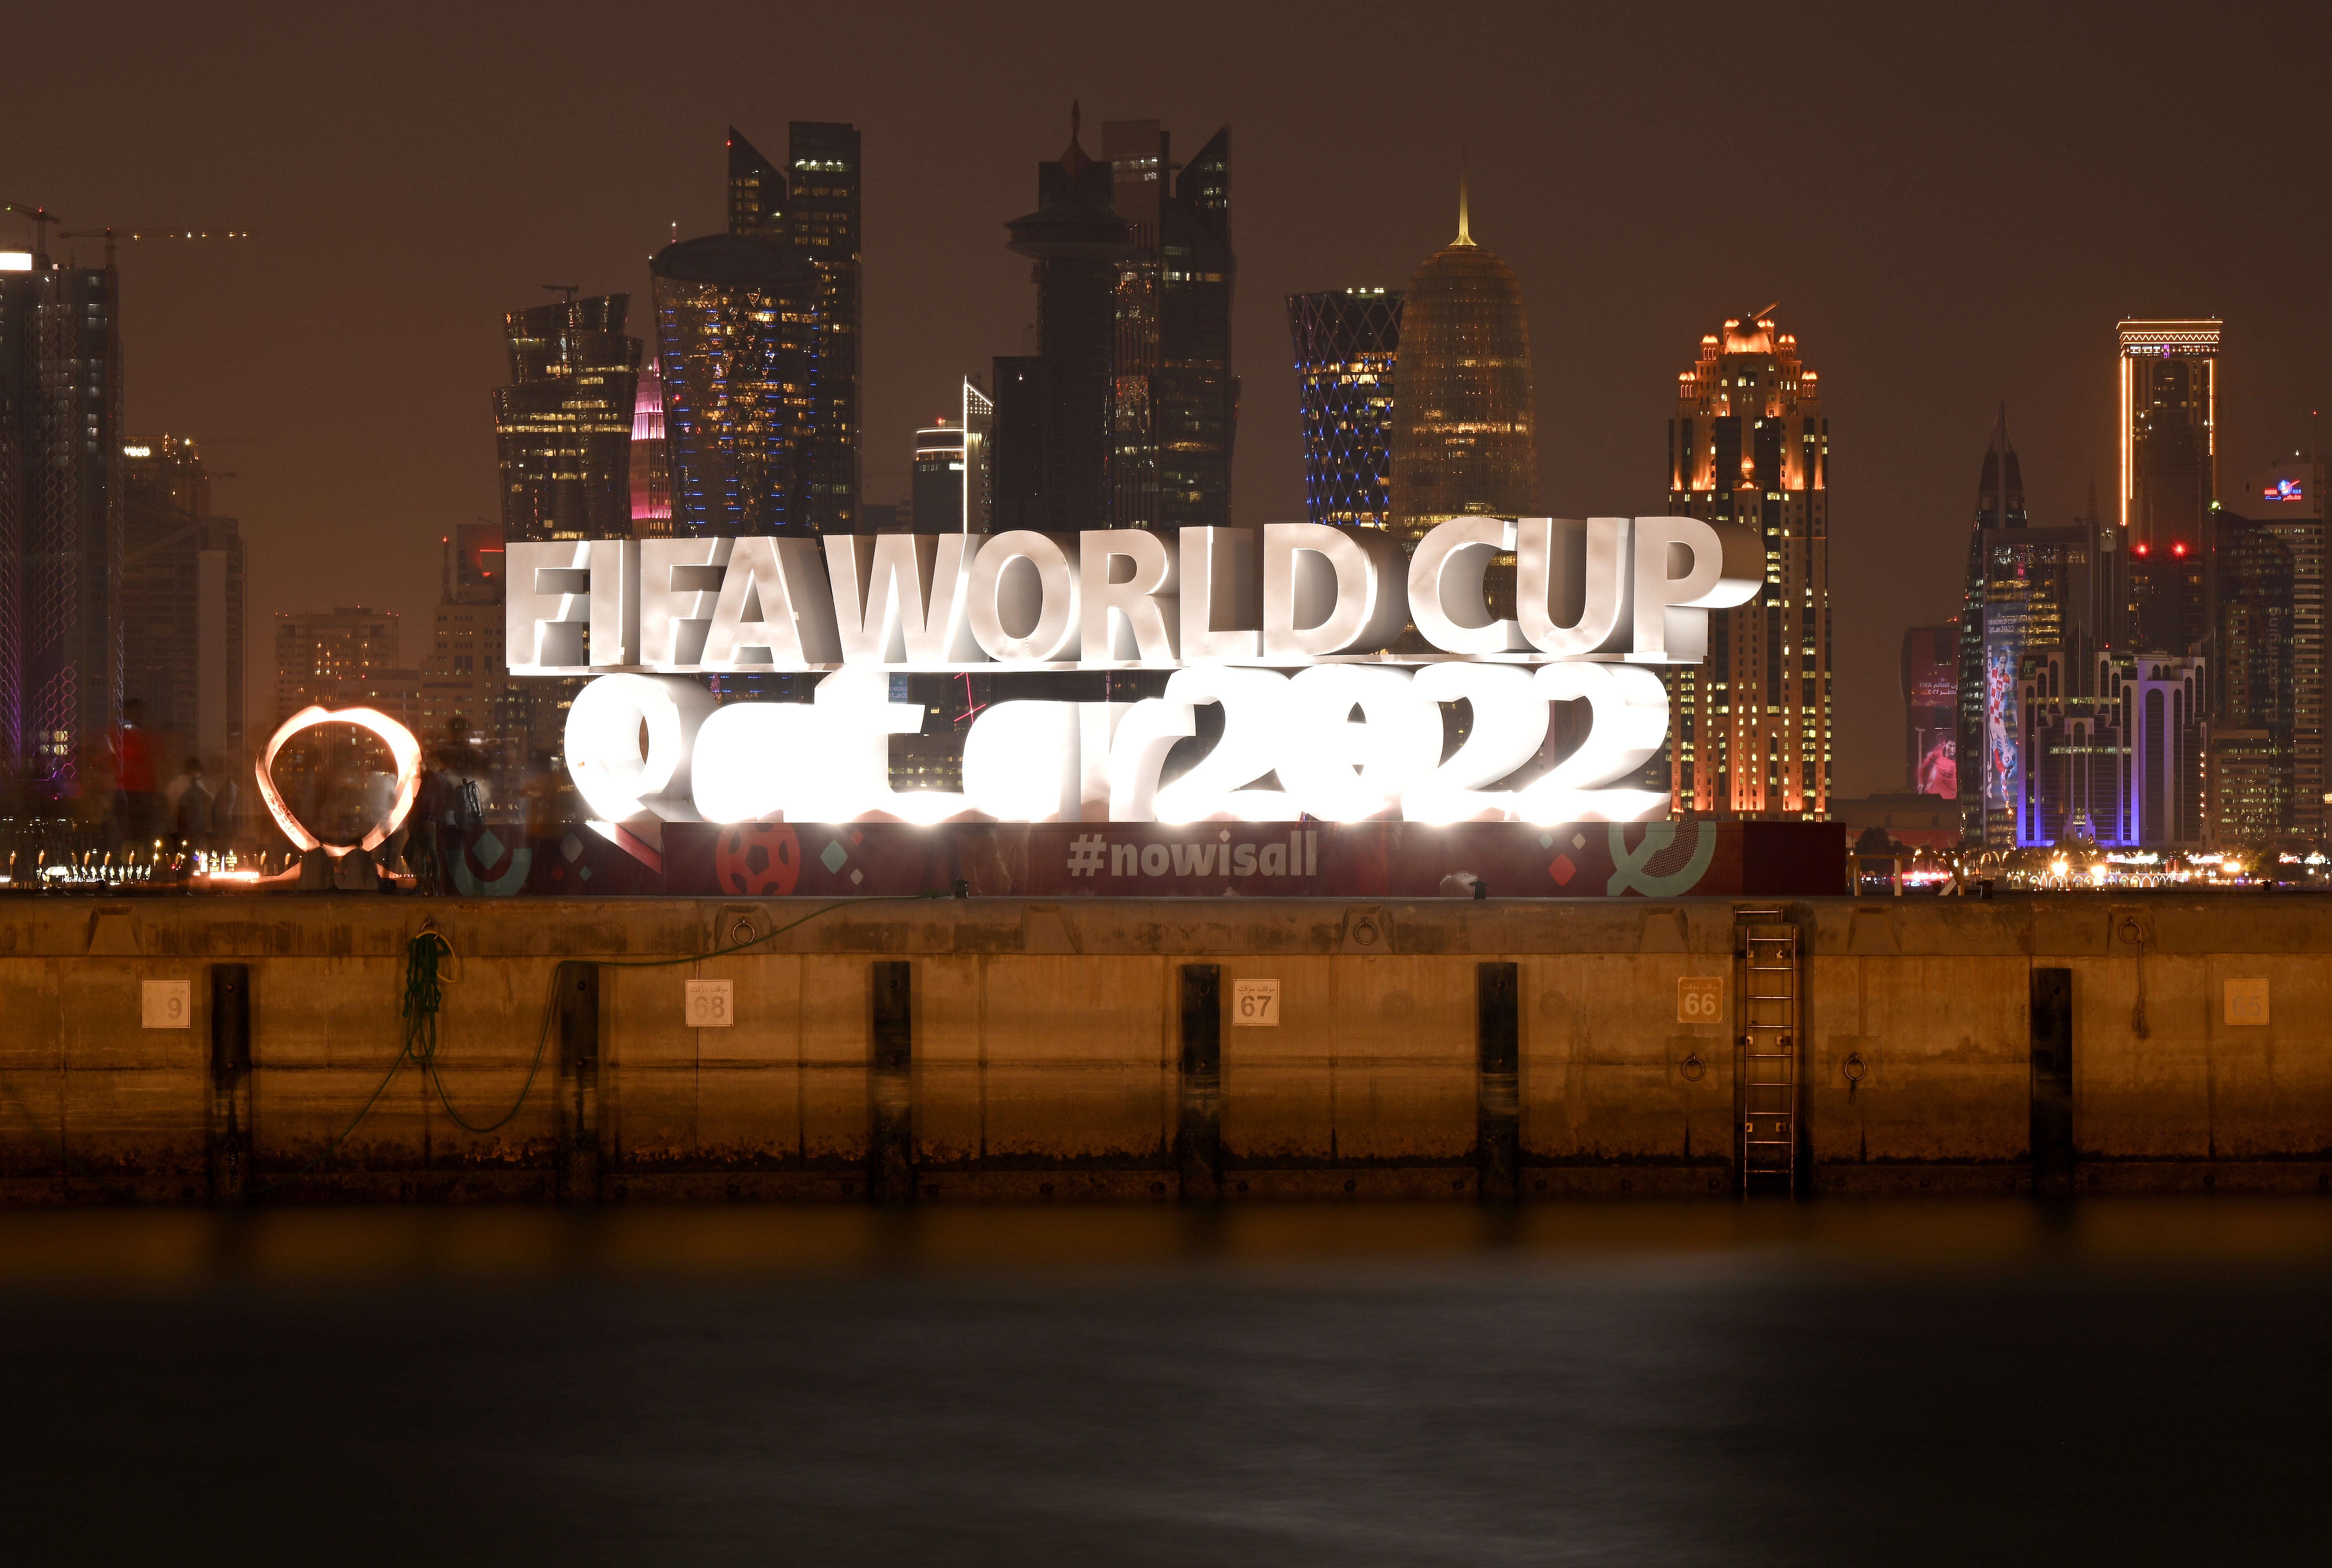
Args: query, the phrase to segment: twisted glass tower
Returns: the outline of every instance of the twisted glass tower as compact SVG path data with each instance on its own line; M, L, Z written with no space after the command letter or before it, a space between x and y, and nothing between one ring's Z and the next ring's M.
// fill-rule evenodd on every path
M779 242L718 234L669 245L650 263L657 309L661 381L672 482L672 532L681 535L780 534L817 536L812 490L816 450L808 416L814 408L819 275L813 264Z
M1413 540L1441 521L1468 514L1514 517L1535 512L1537 493L1533 387L1527 325L1521 289L1510 267L1471 238L1464 187L1461 182L1458 237L1419 267L1406 291L1395 376L1391 498L1391 527L1403 540Z

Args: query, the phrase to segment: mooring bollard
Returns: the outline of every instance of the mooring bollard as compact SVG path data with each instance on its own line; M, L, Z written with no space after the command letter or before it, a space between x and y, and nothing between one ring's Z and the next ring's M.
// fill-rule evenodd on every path
M870 1200L879 1203L910 1202L916 1193L913 1164L912 964L906 961L877 961L871 964L872 1018L869 1093L871 1122L867 1185Z
M1219 965L1188 964L1181 966L1180 1092L1180 1113L1176 1143L1176 1160L1180 1197L1186 1200L1211 1201L1221 1196L1220 1135L1221 1006Z
M600 971L597 964L568 961L558 968L559 1077L556 1194L560 1202L595 1202L599 1198L601 1175L599 1004Z
M1489 961L1477 964L1477 1173L1478 1193L1482 1201L1510 1201L1517 1196L1519 1152L1518 1038L1519 1035L1518 965L1511 961Z

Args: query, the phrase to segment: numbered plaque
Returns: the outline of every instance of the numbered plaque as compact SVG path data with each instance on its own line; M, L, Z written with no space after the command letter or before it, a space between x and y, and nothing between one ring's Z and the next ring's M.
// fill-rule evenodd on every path
M141 1026L146 1028L191 1028L191 981L184 980L144 980L141 989Z
M2228 979L2223 983L2223 1021L2226 1026L2267 1026L2270 1021L2270 987L2267 979Z
M684 985L685 1025L693 1028L725 1028L733 1025L735 1014L734 984L732 980L687 980Z
M1722 1022L1724 981L1720 977L1679 977L1677 984L1677 1019L1678 1023L1716 1025Z
M1276 979L1233 980L1232 1021L1236 1027L1276 1027L1280 1022L1281 982Z

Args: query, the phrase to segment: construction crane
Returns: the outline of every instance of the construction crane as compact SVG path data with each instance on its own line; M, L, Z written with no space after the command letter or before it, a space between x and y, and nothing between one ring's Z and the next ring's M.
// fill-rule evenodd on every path
M0 212L19 214L30 220L34 226L34 248L36 252L45 252L45 228L61 221L46 208L36 204L7 202L0 204Z
M63 239L102 237L105 243L106 266L110 271L115 264L117 241L157 241L232 240L253 238L253 231L108 227L85 231L59 231L58 237Z

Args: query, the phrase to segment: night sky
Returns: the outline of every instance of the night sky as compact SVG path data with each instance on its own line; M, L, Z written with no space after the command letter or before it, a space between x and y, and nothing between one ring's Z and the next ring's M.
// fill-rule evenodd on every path
M1183 157L1229 121L1238 288L1234 366L1245 381L1233 503L1238 524L1302 519L1296 407L1282 296L1292 290L1400 283L1453 231L1460 148L1471 162L1474 234L1515 268L1533 326L1544 506L1559 515L1659 511L1674 385L1705 330L1772 301L1822 382L1833 439L1832 547L1842 793L1901 787L1899 632L1954 612L1979 465L1996 404L2005 398L2036 523L2070 521L2093 479L2112 504L2115 319L2126 314L2225 317L2221 490L2308 443L2332 386L2325 6L1813 6L785 5L389 8L353 20L322 7L41 6L11 19L0 200L46 204L72 226L249 227L253 242L135 247L122 260L129 432L199 437L252 546L253 722L271 712L272 615L341 603L383 604L406 617L407 663L422 659L445 528L497 513L490 390L505 378L501 313L550 300L541 282L634 294L632 331L647 329L645 258L665 241L722 227L727 125L782 157L789 119L853 120L865 139L866 473L871 500L904 499L913 427L952 406L957 378L1020 347L1034 292L1000 226L1035 206L1035 163L1063 149L1071 99L1083 100L1088 153L1105 119L1160 118ZM3 217L0 248L27 236Z

